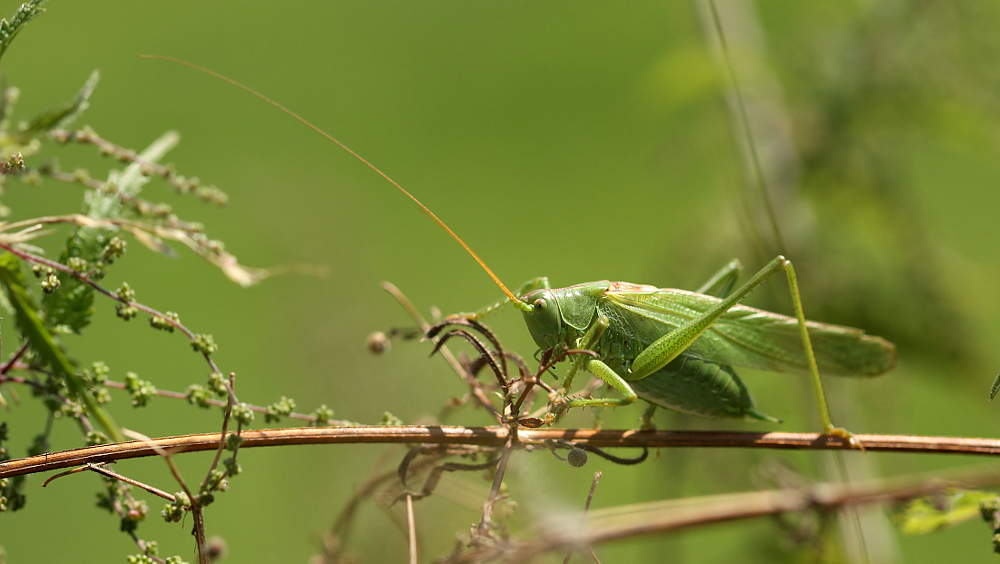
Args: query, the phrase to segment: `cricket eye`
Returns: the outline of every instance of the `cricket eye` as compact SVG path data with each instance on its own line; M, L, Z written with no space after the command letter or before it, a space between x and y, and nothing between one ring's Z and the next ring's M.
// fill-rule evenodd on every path
M547 306L547 302L543 299L539 299L535 300L532 305L538 310L544 310Z

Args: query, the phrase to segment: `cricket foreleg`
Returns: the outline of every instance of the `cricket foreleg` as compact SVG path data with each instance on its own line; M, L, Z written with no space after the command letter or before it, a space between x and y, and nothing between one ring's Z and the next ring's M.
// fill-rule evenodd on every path
M580 355L574 361L558 393L560 397L564 398L575 377L581 369L590 373L622 393L623 398L591 398L570 400L564 404L566 408L556 407L557 412L567 408L592 406L597 407L612 407L632 404L636 401L637 395L628 383L605 363L588 355ZM583 350L593 350L610 324L606 317L600 317L594 324L581 341L583 345ZM563 398L557 401L564 402Z
M581 341L583 345L581 350L593 350L597 343L609 326L609 321L606 317L600 316L593 324ZM585 369L587 360L592 358L585 355L580 355L574 361L563 382L560 392L564 396L572 384L576 375L582 368Z

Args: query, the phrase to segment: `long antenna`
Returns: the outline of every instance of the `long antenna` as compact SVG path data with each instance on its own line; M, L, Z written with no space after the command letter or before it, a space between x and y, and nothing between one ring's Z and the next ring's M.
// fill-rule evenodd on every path
M388 181L414 202L466 250L487 273L517 308L523 311L530 311L532 306L522 301L509 290L477 254L450 228L424 204L385 173L346 145L285 106L257 91L235 80L211 70L183 60L171 57L158 55L140 55L141 58L165 60L191 68L219 79L239 88L257 97L284 112L342 148Z

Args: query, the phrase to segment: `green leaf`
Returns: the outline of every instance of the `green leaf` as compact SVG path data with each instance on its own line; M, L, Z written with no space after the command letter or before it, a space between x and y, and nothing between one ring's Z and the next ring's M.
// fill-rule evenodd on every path
M143 167L138 163L157 163L180 142L180 135L175 131L167 131L153 142L139 154L137 160L121 171L112 170L109 174L108 182L114 184L120 192L130 196L135 196L139 194L142 188L151 179L143 171ZM96 216L92 214L97 212L96 208L88 204L87 214L93 217L115 217L108 215ZM114 203L120 206L117 196L101 196L105 198L113 198Z
M20 92L16 87L8 86L5 81L0 81L0 131L7 131L9 128L9 119L13 112L13 109L18 99Z
M63 272L57 272L61 287L55 292L44 296L42 302L48 327L53 328L63 324L78 333L87 326L94 311L94 289L77 278ZM86 227L78 227L70 235L60 256L59 262L67 264L69 257L79 257L91 263L97 258L109 238L105 230Z
M95 89L100 76L99 71L95 70L91 74L78 94L70 101L55 109L45 110L20 127L18 135L22 144L26 144L30 140L45 134L50 130L68 126L89 106L89 99Z
M911 500L894 518L903 533L913 535L929 533L950 527L975 518L981 518L980 502L997 500L997 493L979 491L954 489L939 495L922 497Z
M117 425L111 417L94 399L85 381L75 370L71 362L39 316L37 305L27 290L21 268L20 260L11 253L0 254L0 282L4 285L15 314L15 322L18 328L27 339L31 347L46 364L56 377L63 379L72 395L82 400L91 414L115 441L122 443L125 439Z
M60 287L56 292L43 296L43 303L47 325L50 329L59 326L67 327L76 333L80 333L89 323L94 310L94 288L67 273L59 272ZM65 262L66 256L80 256L76 254L66 255L71 251L70 247L76 239L71 237L61 257L61 262Z
M49 329L63 325L78 333L89 324L93 312L94 292L92 287L68 274L60 272L58 276L60 283L59 291L43 296L45 316ZM65 265L71 257L84 258L90 265L95 262L114 234L109 230L81 226L73 230L58 260ZM84 196L84 214L95 219L114 219L128 214L128 209L123 206L117 195L107 195L90 189ZM109 180L121 192L132 196L137 195L149 178L142 174L140 165L132 163L122 171L110 171ZM169 131L155 141L139 155L140 161L148 163L156 163L179 142L179 134Z
M29 2L21 5L9 21L5 19L0 19L0 58L4 54L14 38L28 21L45 12L45 10L39 7L47 0L33 0Z

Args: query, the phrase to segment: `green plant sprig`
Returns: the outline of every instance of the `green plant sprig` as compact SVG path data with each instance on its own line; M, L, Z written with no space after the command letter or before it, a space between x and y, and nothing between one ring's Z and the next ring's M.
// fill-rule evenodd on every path
M279 423L281 417L307 422L316 426L356 426L360 424L353 421L332 419L333 412L325 404L310 413L290 411L284 414L283 407L288 399L283 396L281 400L266 406L251 404L246 404L254 413L264 415L266 423ZM154 396L186 401L201 408L214 407L224 408L228 402L210 397L204 386L192 385L186 393L156 388ZM0 384L7 383L26 386L33 389L44 390L44 384L29 377L9 374L9 371L21 371L44 374L49 372L27 363L15 362L8 367L0 367ZM100 386L114 389L127 390L126 383L112 380L104 380ZM27 349L23 344L21 350ZM200 392L205 391L204 397ZM266 418L270 414L272 419Z
M5 250L27 262L44 266L63 273L89 286L99 293L128 307L134 308L159 320L163 323L175 328L189 338L192 343L197 342L200 336L205 341L204 337L212 337L206 334L198 334L187 328L176 315L171 315L160 311L134 300L123 298L122 293L109 290L96 282L84 273L80 273L67 265L19 249L16 245L0 242L0 248ZM201 352L213 373L221 373L220 369L211 357L213 352L212 347L203 344L196 347L196 351Z
M156 252L167 255L177 254L167 243L171 241L185 245L241 286L249 286L267 277L271 272L243 267L220 241L208 238L201 223L180 219L168 204L139 196L144 184L159 177L181 195L189 194L207 203L224 207L229 197L218 188L178 174L172 165L158 163L180 140L177 132L166 132L141 153L110 142L88 127L71 130L71 125L85 110L101 76L94 70L71 100L14 124L13 111L21 92L15 87L0 86L0 193L15 181L33 186L47 179L83 188L83 213L59 214L7 222L11 209L0 204L0 252L0 288L0 305L13 312L14 322L26 341L0 367L0 384L26 385L48 410L44 429L35 438L28 454L40 454L48 450L49 435L56 419L64 416L77 422L88 445L125 441L125 435L142 440L142 436L120 429L104 406L110 399L109 388L124 388L137 408L166 393L129 372L122 383L107 381L104 363L95 363L93 370L81 370L70 358L59 338L59 333L80 333L91 321L95 293L114 300L119 317L127 320L143 312L153 328L185 335L194 350L203 356L210 369L208 387L191 387L216 394L173 394L201 407L219 405L225 408L217 453L198 489L191 491L167 455L163 456L189 501L180 513L192 512L200 562L209 561L202 507L214 501L214 492L227 490L229 478L241 472L236 459L242 430L259 411L270 421L285 416L309 419L293 412L294 402L285 398L263 408L240 403L234 389L234 375L225 378L211 355L219 349L211 335L191 332L174 312L161 312L135 300L135 291L125 282L115 291L98 284L110 266L126 251L125 232ZM180 563L180 557L159 558L155 543L140 539L135 530L149 511L146 503L132 497L128 478L106 474L106 488L101 498L102 506L118 515L122 530L133 538L142 554L127 557L130 562ZM128 166L109 170L107 179L94 178L85 168L62 169L56 160L31 162L45 146L83 143ZM42 13L42 0L29 0L8 20L0 19L0 57L27 22ZM33 243L60 224L73 227L56 260L45 258ZM0 480L0 510L16 510L24 505L23 476ZM31 267L44 294L38 299L24 273L24 264ZM312 418L316 423L329 421L332 414L324 405ZM7 425L0 422L0 443L7 440ZM230 417L236 419L236 432L228 433ZM0 462L11 458L0 444ZM28 371L28 377L11 375L12 370ZM220 461L225 450L231 451L233 457ZM0 406L8 407L1 394Z
M103 155L113 157L124 163L133 163L139 166L140 173L145 176L159 176L172 185L178 194L185 194L192 193L201 200L219 206L225 206L228 202L227 194L215 186L202 186L200 180L196 177L188 178L177 174L173 166L144 160L132 150L115 144L100 137L92 128L85 127L74 131L59 129L50 131L49 136L58 143L65 144L72 142L95 145Z
M194 251L207 261L221 269L228 278L244 287L250 286L270 276L272 272L267 269L250 268L239 264L235 256L225 251L224 246L221 242L210 239L199 232L190 232L183 229L131 219L113 218L95 218L80 214L64 214L39 217L21 221L0 223L0 243L11 245L27 243L47 233L40 228L45 225L69 224L81 227L107 230L111 232L124 231L134 236L140 243L161 254L173 255L173 251L162 242L163 239L172 240L183 244ZM52 265L61 263L35 256L40 260L30 260L43 265L43 261L54 263L45 265L60 270L64 270Z

